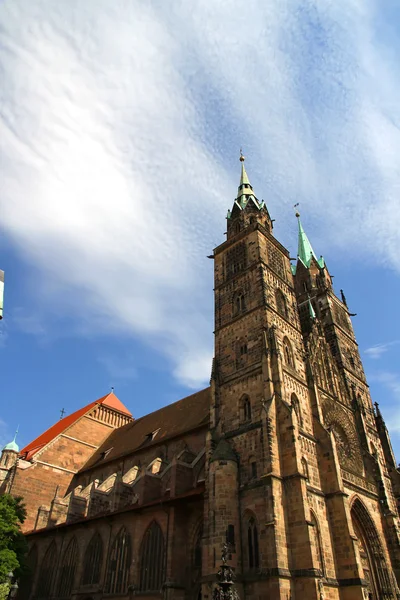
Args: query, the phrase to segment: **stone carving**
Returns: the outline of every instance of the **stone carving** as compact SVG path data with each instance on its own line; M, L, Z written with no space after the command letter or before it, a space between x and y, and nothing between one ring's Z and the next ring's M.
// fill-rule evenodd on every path
M322 407L325 425L329 429L331 430L335 438L339 461L344 468L352 471L362 468L362 461L357 433L353 422L352 415L336 402L327 397L322 397L323 403Z

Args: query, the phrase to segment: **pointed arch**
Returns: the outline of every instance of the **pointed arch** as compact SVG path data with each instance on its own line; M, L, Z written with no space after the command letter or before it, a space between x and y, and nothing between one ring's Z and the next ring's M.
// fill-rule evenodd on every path
M60 598L69 598L71 594L74 585L76 569L79 559L78 550L78 546L75 535L70 541L64 553L60 567L57 591L57 596Z
M98 532L95 532L92 537L89 543L85 553L82 580L82 585L92 585L100 582L101 569L103 561L103 542L101 536Z
M192 561L194 570L201 574L202 568L202 549L203 527L202 521L198 526L196 530L193 549L193 557Z
M35 596L39 599L43 599L44 600L50 597L52 591L55 571L54 566L57 562L57 546L54 540L53 540L47 550L44 557L41 565L37 587Z
M252 415L251 403L249 398L247 395L243 395L241 399L241 405L242 421L245 422L251 421Z
M17 600L28 600L33 590L33 586L35 573L37 568L38 558L38 553L36 543L30 550L28 554L26 562L27 568L27 572L23 576L19 583L19 587L18 591Z
M283 345L284 359L286 364L291 367L294 368L294 357L291 343L290 342L287 337L284 337L283 341Z
M298 422L300 428L303 428L303 418L299 400L298 399L295 393L292 393L291 398L291 404L296 414Z
M164 537L160 525L154 520L149 526L146 531L143 538L140 551L140 583L139 587L140 591L159 591L164 581L164 572L165 568L164 561Z
M287 302L285 297L281 289L277 288L275 291L275 298L276 308L279 313L286 318L288 317L288 313Z
M307 481L309 481L309 472L308 463L304 456L303 458L302 456L301 460L302 472L305 477L306 477Z
M312 509L310 510L311 516L311 521L310 521L312 529L311 534L311 542L314 547L316 563L316 567L319 572L317 576L321 577L325 576L325 564L323 550L322 542L321 533L318 521L316 516Z
M247 561L249 570L258 570L260 566L259 543L259 537L257 523L254 515L249 515L247 521Z
M106 579L104 592L110 594L121 594L127 591L129 573L131 562L131 543L130 536L125 527L122 527L114 540L108 560Z
M360 499L357 496L352 503L350 511L354 532L358 540L358 545L364 576L368 583L368 592L372 594L372 600L378 600L385 598L396 597L394 588L386 561L381 541L375 525L367 509Z
M236 316L242 313L246 310L246 304L245 295L243 291L242 290L237 292L236 292L233 297L233 304L232 308L233 316Z

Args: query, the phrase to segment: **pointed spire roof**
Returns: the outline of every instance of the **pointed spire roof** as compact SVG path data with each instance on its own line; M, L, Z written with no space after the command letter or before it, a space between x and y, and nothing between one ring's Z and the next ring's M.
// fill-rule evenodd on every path
M242 204L248 200L247 196L252 196L255 198L252 186L251 185L244 164L245 158L240 151L241 173L240 181L238 189L237 200Z
M300 259L307 268L310 266L312 258L314 258L318 265L322 268L324 267L324 260L322 256L318 259L304 230L300 219L300 215L297 211L296 216L298 220L298 259Z
M255 208L259 210L267 208L263 200L260 202L255 195L244 165L245 158L241 151L240 155L241 169L241 174L237 197L235 198L232 210L228 210L227 219L230 219L237 210L242 211L251 203L253 204Z

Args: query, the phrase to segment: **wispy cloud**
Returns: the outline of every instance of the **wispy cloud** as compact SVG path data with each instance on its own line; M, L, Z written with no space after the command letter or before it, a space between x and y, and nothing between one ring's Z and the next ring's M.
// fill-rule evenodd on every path
M135 379L137 376L137 370L134 357L117 357L114 355L106 355L104 354L98 358L98 362L103 366L110 378L112 387L118 381Z
M400 343L399 339L394 341L388 342L380 344L375 345L366 349L364 352L368 357L374 359L378 359L390 349L391 347L396 345Z
M308 227L316 246L351 254L399 267L396 251L400 241L398 191L400 180L400 109L398 105L400 82L395 49L399 47L375 2L355 0L323 4L312 1L248 2L245 13L237 0L217 3L201 0L195 4L174 0L162 7L136 0L124 3L37 0L34 4L16 0L0 5L3 100L0 115L1 224L2 231L42 275L35 288L36 297L59 312L73 316L83 329L116 331L143 339L168 358L179 381L195 387L208 381L212 351L212 264L204 258L222 238L224 217L235 193L238 148L243 145L249 157L248 169L257 194L265 198L278 223L280 240L290 240L291 225L282 225L289 216L294 199L301 202L305 212L314 216Z

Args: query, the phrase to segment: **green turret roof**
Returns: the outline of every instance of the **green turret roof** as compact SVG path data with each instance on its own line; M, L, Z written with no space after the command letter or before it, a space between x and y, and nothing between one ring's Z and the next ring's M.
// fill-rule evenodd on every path
M19 452L19 447L16 442L16 438L18 433L18 428L15 434L13 441L12 441L4 446L3 451L5 450L9 450L13 451L17 453Z
M299 213L295 213L298 219L298 260L299 258L308 269L312 261L313 256L319 266L322 268L324 267L324 260L322 256L318 259L304 230L302 226Z

